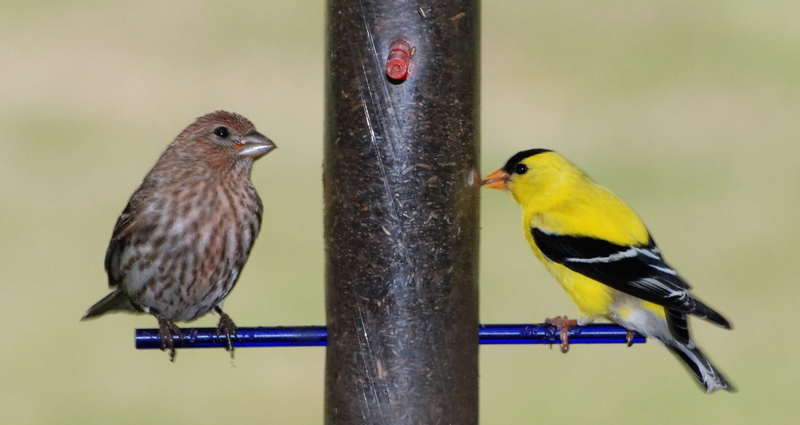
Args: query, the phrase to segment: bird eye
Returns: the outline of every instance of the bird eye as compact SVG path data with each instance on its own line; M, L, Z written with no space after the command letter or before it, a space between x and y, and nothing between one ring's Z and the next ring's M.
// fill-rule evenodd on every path
M514 173L521 175L525 174L529 169L527 165L520 163L519 163L515 165L514 169Z
M226 139L229 135L229 130L225 127L223 126L219 126L221 127L217 127L214 131L214 134L221 138Z

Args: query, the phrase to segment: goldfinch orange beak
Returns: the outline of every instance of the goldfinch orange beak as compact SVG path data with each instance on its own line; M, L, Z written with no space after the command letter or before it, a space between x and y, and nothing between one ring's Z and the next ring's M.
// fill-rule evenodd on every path
M487 176L481 181L481 186L486 188L502 190L507 190L507 183L509 179L509 175L502 169L498 169Z

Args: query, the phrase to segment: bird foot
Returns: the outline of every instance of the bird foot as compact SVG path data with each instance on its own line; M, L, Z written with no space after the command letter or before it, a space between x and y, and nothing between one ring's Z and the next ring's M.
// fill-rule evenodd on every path
M220 316L220 318L217 330L217 337L225 335L226 341L226 351L230 352L232 359L234 356L233 337L238 337L235 324L231 318L218 307L214 309Z
M173 331L178 337L182 341L184 337L181 329L170 320L160 315L156 315L159 325L159 336L161 343L161 350L164 351L169 350L169 357L171 362L174 362L176 354L174 340Z
M558 316L554 318L546 318L545 323L555 327L559 330L559 336L561 341L560 346L562 353L567 353L569 350L569 329L573 326L577 326L577 320L573 319L571 320L566 316Z
M628 347L631 347L633 344L634 335L634 331L630 330L626 330L626 343Z

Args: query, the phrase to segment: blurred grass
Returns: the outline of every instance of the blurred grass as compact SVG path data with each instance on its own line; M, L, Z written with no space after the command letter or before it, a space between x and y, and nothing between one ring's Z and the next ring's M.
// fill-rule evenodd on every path
M155 326L153 318L117 315L86 323L77 322L87 307L106 293L102 257L115 220L131 193L166 144L195 117L219 108L242 112L279 145L279 150L256 164L252 177L265 202L265 226L238 286L225 308L240 325L299 325L324 323L321 179L324 45L322 2L239 2L235 7L211 2L0 2L0 129L0 321L6 325L0 351L0 423L18 424L81 423L249 423L258 414L271 424L321 424L324 349L240 349L233 364L218 350L180 352L174 365L162 353L133 350L133 328ZM667 2L516 2L498 0L483 3L482 98L483 172L497 168L516 151L538 146L558 150L629 202L642 215L668 258L695 287L697 294L734 320L733 333L693 321L697 341L739 389L739 393L704 396L675 359L654 343L632 348L574 346L567 357L545 347L484 347L481 352L481 421L488 424L559 423L791 423L800 413L793 397L800 388L800 345L791 329L797 286L800 195L800 26L800 7L793 1ZM520 234L519 210L508 196L491 191L482 200L481 318L484 323L537 321L556 314L575 314L574 306L535 261ZM196 324L211 327L215 319L207 316Z

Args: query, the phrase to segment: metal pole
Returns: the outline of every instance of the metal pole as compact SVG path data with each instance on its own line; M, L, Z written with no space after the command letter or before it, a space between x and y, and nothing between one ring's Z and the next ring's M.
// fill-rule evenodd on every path
M256 347L303 347L327 345L327 329L323 326L288 326L286 327L238 327L236 334L232 336L234 348ZM557 345L561 343L558 328L547 324L481 324L478 334L480 344L490 345L535 344ZM607 324L590 324L590 325L570 327L569 338L570 345L581 344L627 344L627 330L617 325ZM226 348L227 341L224 335L219 335L217 328L183 328L184 338L176 340L176 348ZM135 334L135 344L137 349L158 349L162 346L158 329L138 329ZM645 337L635 332L631 343L645 343Z
M328 339L325 385L325 424L476 424L478 420L478 207L479 201L478 76L479 6L477 0L455 0L427 6L420 3L384 0L329 0L327 29L326 118L324 174L326 262L326 298ZM386 68L392 42L401 39L410 45L411 64L405 81L389 79Z

